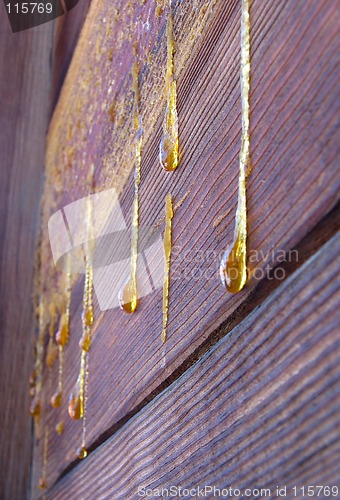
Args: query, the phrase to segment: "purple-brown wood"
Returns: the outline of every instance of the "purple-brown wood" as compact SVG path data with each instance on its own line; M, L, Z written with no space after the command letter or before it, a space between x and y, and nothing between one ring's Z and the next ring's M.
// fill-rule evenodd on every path
M310 485L339 486L340 460L339 430L340 422L340 375L339 296L340 246L340 235L331 240L284 283L261 305L186 372L183 376L140 412L86 459L57 483L47 495L48 499L80 498L85 499L135 499L143 497L154 498L161 496L157 491L172 486L191 489L208 486L236 490L242 493L225 493L225 497L277 498L277 487L286 488L285 499L304 498L301 489L294 492L293 488ZM319 490L321 498L328 498L327 490ZM146 487L156 491L152 494L145 496ZM213 498L212 492L207 490L206 498ZM256 493L253 489L263 489L262 493Z
M0 211L1 215L0 276L0 390L1 397L0 410L1 445L0 450L0 495L3 500L24 499L29 495L32 454L32 421L28 411L30 405L28 380L32 370L33 356L33 334L34 324L32 298L37 235L39 230L40 206L43 182L45 138L48 124L51 75L49 64L52 44L53 22L19 33L12 33L3 1L0 5L0 100L1 105L0 128Z
M175 69L177 79L181 164L173 174L163 172L157 162L164 108L165 16L155 17L155 3L147 0L144 5L98 0L91 6L53 117L48 136L46 182L42 228L44 236L43 270L47 278L54 273L47 232L48 218L59 208L88 194L90 165L95 164L96 191L117 188L125 219L129 224L133 194L133 99L131 69L133 61L133 42L139 41L138 51L141 61L140 93L144 132L140 209L141 225L162 227L165 195L171 191L177 207L173 221L173 253L168 338L164 346L160 340L162 321L162 298L160 289L141 300L137 312L129 317L118 309L100 312L96 302L94 337L90 355L89 395L87 417L87 444L91 447L114 431L115 424L126 417L146 399L162 389L162 384L255 290L259 282L253 274L275 263L274 253L292 250L335 205L338 199L340 180L337 166L338 82L339 43L337 5L332 0L288 1L269 2L254 0L251 7L252 32L251 143L253 169L248 184L249 212L249 252L259 261L250 263L251 278L245 291L235 296L229 295L221 287L218 274L218 255L232 242L237 195L237 182L241 119L240 112L239 53L240 2L179 2L174 5L174 22L177 45ZM50 486L75 458L81 435L81 424L70 421L65 403L60 410L48 410L47 420L51 435L48 456L47 475ZM69 394L76 381L80 355L78 344L81 332L82 281L74 286L72 301L71 339L65 355L65 396ZM42 441L35 448L33 484L37 482L42 466ZM54 425L62 418L66 421L65 432L61 438L53 433ZM54 282L47 279L51 286L47 293L52 297Z

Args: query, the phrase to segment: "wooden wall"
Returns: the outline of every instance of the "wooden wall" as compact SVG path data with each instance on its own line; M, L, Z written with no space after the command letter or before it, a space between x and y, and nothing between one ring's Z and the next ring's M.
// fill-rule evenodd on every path
M82 20L82 13L86 14L88 2L83 0L81 9L77 9L67 16L68 22L72 21L73 29L71 33L65 33L66 18L59 18L58 23L51 22L23 32L12 33L4 5L0 4L0 101L1 105L0 124L0 203L1 225L0 266L0 419L1 435L0 458L0 498L9 500L29 498L31 485L33 424L29 412L30 403L28 382L33 366L33 352L34 318L32 300L37 241L39 231L40 205L43 189L44 161L47 129L53 106L53 95L56 95L72 54ZM61 33L63 37L63 59L62 70L56 63L52 72L51 60L53 54L58 54L57 47Z
M73 498L139 498L146 488L157 491L150 498L158 498L157 490L174 485L183 488L214 486L220 489L237 488L243 493L248 489L262 488L270 491L270 498L276 498L276 487L287 487L287 498L294 498L294 486L314 484L337 485L339 480L339 429L336 424L340 410L339 367L340 342L337 333L340 317L338 310L339 282L333 279L339 268L340 237L334 237L252 312L233 330L225 329L223 338L179 378L98 447L89 458L56 483L49 497L58 499ZM255 491L251 498L264 498L265 494L257 496ZM228 496L236 499L238 493Z
M58 288L47 233L48 220L55 211L89 193L88 174L94 164L96 191L116 188L125 219L129 222L133 193L133 86L132 82L133 44L137 41L141 72L139 80L144 133L140 205L141 225L164 228L164 196L171 191L176 208L173 223L174 254L171 271L178 277L171 282L168 341L161 344L162 310L161 288L141 300L137 312L129 317L118 309L101 311L96 300L94 334L90 355L87 425L88 458L80 463L75 454L81 439L81 423L69 420L65 403L59 410L45 410L42 421L50 430L47 464L48 498L137 498L138 486L162 487L203 485L272 488L283 484L290 488L301 485L335 483L339 474L339 395L338 274L339 269L338 208L339 187L338 150L339 9L333 0L308 0L252 1L251 142L253 169L248 181L249 253L259 257L250 264L250 281L239 295L227 295L219 282L217 257L232 240L237 196L238 158L241 132L239 71L240 53L240 1L173 1L176 43L175 70L178 86L178 104L181 163L174 174L162 172L157 160L165 102L163 87L166 56L165 28L167 9L159 16L155 1L136 2L93 0L48 129L42 223L42 265L48 298ZM74 283L71 307L71 338L65 354L65 395L73 389L79 367L83 280ZM43 464L43 439L35 440L31 495L37 499L42 493L37 487ZM259 280L257 273L268 265L284 269L276 279L273 272ZM52 431L60 418L66 422L62 437ZM278 262L279 252L285 253L285 262ZM51 382L56 384L57 366Z
M1 233L0 260L0 338L1 430L0 463L0 497L6 499L22 499L28 497L30 484L32 433L32 423L29 411L28 379L32 370L33 356L33 321L32 292L37 233L39 225L40 199L42 195L45 141L48 122L51 75L49 65L52 43L53 25L45 25L26 32L12 34L4 6L1 2L0 9L0 90L1 113L0 117Z

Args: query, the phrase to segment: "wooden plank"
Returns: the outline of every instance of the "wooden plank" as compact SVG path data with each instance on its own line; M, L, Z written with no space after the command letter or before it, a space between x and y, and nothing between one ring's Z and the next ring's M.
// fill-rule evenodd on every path
M61 88L71 61L75 47L77 42L90 5L90 0L80 0L76 6L65 15L57 19L55 23L55 29L53 55L52 72L52 95L51 97L52 109L54 108L60 93Z
M286 498L294 498L292 487L306 485L339 485L340 459L339 431L340 421L340 366L339 304L340 234L331 240L283 284L258 308L224 338L178 380L54 486L46 497L51 499L74 498L138 498L138 487L155 489L175 485L187 488L210 485L220 488L271 488L270 498L276 498L276 486L288 486Z
M1 228L0 263L0 389L1 396L0 413L1 440L0 455L0 495L2 499L26 499L29 493L32 452L32 425L29 409L30 404L28 380L32 370L33 336L33 320L32 295L37 233L39 225L40 205L43 183L45 140L48 121L50 82L51 76L49 64L52 42L53 22L19 33L12 33L3 2L0 4L0 100L1 104L0 127L0 200Z
M144 64L141 79L142 112L144 121L145 139L142 167L141 204L141 224L154 226L162 222L165 194L171 191L178 206L174 219L174 255L172 273L182 272L181 279L173 280L170 297L169 338L165 345L161 344L161 290L142 299L137 312L129 318L117 309L100 313L96 304L93 345L91 349L87 430L88 446L92 445L155 391L161 390L162 384L255 289L258 282L253 275L245 291L236 296L227 295L221 287L217 271L219 254L232 239L236 198L240 129L239 40L240 2L218 2L203 14L196 3L184 1L175 5L175 28L177 39L176 71L178 78L178 105L180 125L181 165L172 176L161 171L157 160L164 104L162 82L165 57L164 18L156 18L150 2L132 12L124 7L115 21L116 4L97 0L93 4L78 45L49 132L43 228L53 212L88 193L88 184L76 181L86 177L90 163L95 163L96 190L114 187L121 193L120 200L124 215L129 220L133 194L132 98L130 70L133 58L131 44L140 37ZM260 270L275 261L272 252L291 250L337 202L340 182L336 161L338 150L336 131L339 100L337 96L338 64L337 11L334 1L326 0L265 2L254 0L252 4L252 143L253 171L249 181L249 252L263 252L256 265ZM61 410L49 413L48 420L51 430L62 417L66 421L63 437L52 436L48 457L48 476L51 484L75 458L81 435L81 424L69 421L64 404ZM72 336L65 357L65 394L70 392L76 380L78 369L82 281L74 287L72 306ZM38 443L35 452L35 483L41 471L42 443ZM52 274L46 231L45 238L46 276ZM116 95L118 119L112 123L108 112ZM211 279L189 279L196 267ZM131 18L139 20L131 30Z

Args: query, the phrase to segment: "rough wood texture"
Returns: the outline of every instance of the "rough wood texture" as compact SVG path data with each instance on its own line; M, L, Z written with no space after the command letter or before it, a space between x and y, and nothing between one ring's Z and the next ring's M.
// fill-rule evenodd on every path
M214 485L219 488L271 488L270 498L276 498L276 486L288 486L286 498L294 498L292 487L304 485L339 485L340 461L340 446L338 441L340 420L340 369L338 359L340 353L339 308L340 234L328 242L320 251L289 278L261 305L159 397L153 401L68 475L61 479L46 497L53 499L74 498L91 499L136 499L138 487L162 488L174 485L190 488L207 485Z
M28 380L32 369L33 357L33 325L32 294L37 232L38 232L44 167L44 151L49 109L50 73L49 62L52 43L53 23L48 24L20 33L12 34L3 1L0 5L0 97L1 106L0 127L0 201L1 223L0 268L0 392L1 396L0 413L1 442L0 453L0 499L25 499L28 495L30 483L32 435L32 423L29 410Z
M246 290L237 296L226 295L219 283L217 256L232 240L236 199L240 129L239 48L240 2L218 1L205 18L201 29L188 35L198 15L189 1L176 3L175 28L177 39L178 110L180 127L181 165L172 175L162 172L157 160L164 106L161 73L165 60L164 18L154 19L150 1L134 15L143 17L136 27L149 26L151 30L136 29L131 39L121 39L121 25L113 23L115 4L95 0L87 19L50 128L43 228L54 211L66 204L86 195L89 186L76 180L85 178L90 164L94 162L97 191L114 186L120 192L123 211L128 222L133 197L131 89L132 42L139 37L152 51L151 71L145 62L140 81L145 132L141 192L141 224L157 226L163 215L165 194L170 191L180 205L175 213L173 234L175 247L172 271L182 277L171 284L168 342L161 345L161 290L141 300L138 312L129 317L117 309L101 313L96 309L95 334L90 356L90 366L87 439L90 446L155 390L249 296L258 282L252 277ZM249 251L287 251L295 246L336 203L340 182L336 161L339 148L336 133L339 101L337 92L339 49L337 5L332 0L286 1L269 2L254 0L252 4L252 75L251 116L253 171L248 184L249 208ZM69 421L64 404L60 411L49 412L48 422L51 430L63 414L66 425L63 437L52 436L48 454L48 476L50 485L73 459L80 442L81 424ZM82 282L74 288L72 307L72 336L65 358L65 395L69 394L76 380L78 372ZM34 485L41 471L42 445L36 443ZM117 109L118 119L112 124L108 110L115 94L120 104ZM208 279L188 279L195 268L207 273ZM270 253L267 263L260 257L256 267L262 268L276 260ZM117 38L116 52L110 52Z

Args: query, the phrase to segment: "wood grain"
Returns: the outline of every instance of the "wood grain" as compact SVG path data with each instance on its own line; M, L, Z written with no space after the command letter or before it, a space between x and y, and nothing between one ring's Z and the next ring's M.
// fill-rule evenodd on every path
M53 49L52 76L51 107L53 110L58 99L63 82L70 64L77 41L88 11L90 3L90 0L80 0L76 6L65 15L57 19L55 23L54 45Z
M175 485L190 488L207 485L214 485L219 488L272 488L271 498L277 498L275 491L277 485L288 487L286 498L294 498L291 487L312 484L339 485L340 459L339 433L340 419L340 369L338 361L340 352L340 339L338 327L340 319L339 306L340 234L331 240L283 284L258 308L224 338L177 381L147 406L114 435L54 486L46 497L53 499L74 498L91 499L136 499L138 487L160 488Z
M0 127L0 209L1 217L0 274L0 390L1 397L0 410L1 445L0 450L0 499L26 499L29 494L32 451L32 423L29 411L28 379L31 373L33 360L33 319L32 294L37 232L39 227L40 204L43 182L45 139L48 122L50 82L51 77L49 63L52 44L53 22L15 35L11 31L4 4L0 4L0 100L1 104Z
M155 390L243 303L259 283L253 275L245 291L236 296L225 294L218 280L218 256L232 240L237 193L238 154L240 143L239 37L240 3L217 1L197 32L193 29L198 15L188 1L175 4L175 26L178 48L177 53L178 101L181 153L181 165L173 175L162 172L158 164L158 151L164 107L161 69L165 61L164 18L154 20L149 2L134 15L142 17L131 39L120 38L119 23L111 30L115 5L98 0L92 4L49 130L43 225L45 236L47 277L49 273L47 225L50 215L62 206L86 195L89 185L76 179L85 179L91 162L95 164L96 189L100 191L113 186L118 190L124 215L129 220L133 194L133 175L131 97L132 42L139 36L152 55L151 69L145 61L140 79L145 136L142 166L141 203L141 224L151 226L162 224L165 193L172 192L176 204L183 200L175 213L173 236L175 246L172 271L179 278L171 282L168 340L164 347L160 341L162 318L161 289L142 299L137 312L129 318L117 309L100 312L97 304L90 364L87 441L89 446L99 440ZM290 251L334 206L338 198L340 180L336 162L339 147L337 142L339 41L337 37L338 11L332 0L266 2L254 0L252 4L252 74L251 115L253 169L248 185L249 207L249 249L270 256L250 265L250 272L277 263L271 251ZM69 421L64 404L61 411L49 412L48 424L52 430L60 417L65 419L65 434L61 437L52 435L48 456L48 476L50 485L75 458L81 435L81 424ZM78 369L82 284L79 280L73 291L71 340L65 356L65 394L70 392L76 380ZM112 124L108 112L113 95L117 95L119 120ZM41 471L41 443L36 443L34 485ZM150 31L137 30L149 22ZM117 47L112 57L109 51L115 41ZM202 279L196 276L197 271L206 273Z

